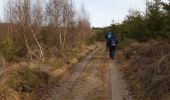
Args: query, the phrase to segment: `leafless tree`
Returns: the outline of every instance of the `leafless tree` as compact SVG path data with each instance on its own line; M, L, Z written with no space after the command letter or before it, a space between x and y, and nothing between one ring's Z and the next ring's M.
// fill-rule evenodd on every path
M53 38L52 42L53 44L55 43L56 48L60 49L60 50L64 51L66 47L71 47L79 41L85 40L89 35L91 29L89 21L89 16L84 7L83 6L80 12L76 11L72 0L8 0L8 5L6 11L6 22L10 24L12 24L8 28L10 34L12 34L15 39L14 39L18 45L22 48L24 47L24 51L29 55L31 60L33 59L34 51L36 51L35 45L37 48L38 46L38 53L40 58L44 61L44 53L46 49L42 48L44 47L48 47L42 39L40 41L38 36L43 36L44 29L48 28L48 32L45 30L46 36L48 37L47 41L50 41L51 38ZM22 41L23 41L24 38L24 45ZM43 2L46 1L46 3Z
M49 24L53 25L55 28L56 29L55 32L57 36L57 40L59 41L60 45L61 48L63 49L65 47L67 34L68 32L68 27L74 23L74 19L75 13L72 2L71 0L50 0L48 4L46 10L48 17L47 16L49 23Z
M7 22L11 23L9 24L13 24L17 25L18 30L17 28L18 33L22 32L21 33L24 39L27 50L29 55L30 55L30 59L32 60L31 49L29 45L27 36L29 32L28 29L28 25L29 25L31 20L29 19L31 19L30 16L30 1L28 0L9 0L8 5L9 3L6 15L7 17Z
M42 23L42 17L40 4L39 0L36 0L34 8L31 9L31 0L9 0L8 5L8 7L6 11L7 13L6 12L7 19L6 19L8 23L15 25L17 29L16 29L17 31L15 35L17 35L17 37L21 36L21 37L23 36L28 53L30 56L31 61L32 59L32 50L30 46L29 41L33 40L32 39L32 35L34 37L33 39L35 40L40 50L40 56L44 61L43 51L41 46L36 36L36 34L40 32L40 30ZM34 27L34 29L32 28ZM33 25L34 23L34 26Z
M90 37L91 29L91 28L89 20L89 15L83 4L82 4L78 17L78 25L77 26L81 28L78 28L80 33L81 33L80 39L81 38L82 39L86 39L89 35Z
M42 5L42 1L38 0L35 0L35 4L33 6L32 11L31 15L32 13L32 24L29 25L30 30L33 35L34 38L39 48L40 54L40 59L41 57L44 62L44 55L42 45L41 47L40 43L37 38L36 34L40 34L42 27L44 17L43 12Z

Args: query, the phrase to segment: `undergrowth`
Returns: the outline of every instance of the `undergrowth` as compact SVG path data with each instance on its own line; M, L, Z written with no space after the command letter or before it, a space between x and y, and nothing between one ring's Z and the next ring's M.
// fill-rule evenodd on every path
M136 94L138 100L161 100L164 96L170 92L170 62L169 64L170 58L170 45L167 41L161 40L154 40L144 43L134 43L128 46L127 45L123 51L122 50L123 57L118 57L121 58L122 62L126 62L124 65L123 70L125 73L130 82L135 94Z

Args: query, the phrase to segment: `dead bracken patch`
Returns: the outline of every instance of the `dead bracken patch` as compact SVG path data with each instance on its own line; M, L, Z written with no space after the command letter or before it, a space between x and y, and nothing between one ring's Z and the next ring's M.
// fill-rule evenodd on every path
M170 58L170 45L168 42L164 41L159 42L159 41L154 40L146 43L136 43L132 44L124 49L119 55L123 54L124 56L124 58L120 57L118 57L125 61L126 65L124 64L125 67L122 67L125 69L122 69L125 73L131 84L133 89L135 90L134 92L139 100L161 100L164 96L170 92L170 62L169 64Z

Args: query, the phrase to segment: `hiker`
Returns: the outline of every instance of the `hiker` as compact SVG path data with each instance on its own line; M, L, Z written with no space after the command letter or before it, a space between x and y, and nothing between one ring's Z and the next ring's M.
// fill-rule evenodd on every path
M106 47L106 52L110 51L109 50L109 41L112 37L113 33L111 32L107 32L105 35Z
M116 46L118 43L118 41L115 36L112 32L108 32L105 37L106 38L107 38L106 40L106 44L109 49L109 55L110 59L114 60L115 53L116 47Z

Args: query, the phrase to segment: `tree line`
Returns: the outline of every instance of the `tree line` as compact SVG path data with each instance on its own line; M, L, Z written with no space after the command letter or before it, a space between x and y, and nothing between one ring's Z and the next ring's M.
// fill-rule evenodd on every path
M151 39L157 39L159 38L168 39L166 40L170 39L170 1L168 2L164 2L161 0L154 0L150 1L146 0L146 8L145 12L143 12L133 9L131 9L130 8L129 13L121 24L116 24L114 23L110 26L105 29L109 28L117 33L119 38L123 39L126 37L137 40L137 41L142 42L147 41Z
M9 61L15 60L17 58L27 57L30 59L28 60L33 60L35 57L43 61L45 60L45 58L50 50L50 49L55 48L59 51L61 52L65 52L68 48L73 48L79 45L89 37L91 33L91 28L89 20L89 16L83 5L78 11L74 4L72 0L8 0L8 2L5 9L5 21L4 25L5 27L3 30L4 33L0 36L0 52L1 56L2 56Z

